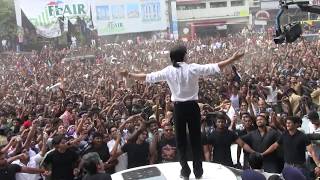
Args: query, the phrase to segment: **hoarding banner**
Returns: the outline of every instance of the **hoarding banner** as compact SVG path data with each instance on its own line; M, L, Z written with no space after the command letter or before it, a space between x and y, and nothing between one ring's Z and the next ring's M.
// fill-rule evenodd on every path
M105 0L95 0L93 8L93 20L98 32L98 35L109 35L139 32L154 31L165 30L167 27L166 7L165 0Z
M177 16L176 3L177 2L173 1L171 3L171 13L172 19L171 30L174 36L174 39L177 40L178 38L178 21Z
M38 34L48 38L53 38L61 35L60 23L58 22L64 18L71 19L75 19L79 17L82 19L89 20L90 18L90 4L88 0L31 0L33 1L27 0L16 0L15 4L21 9L29 20L34 26Z

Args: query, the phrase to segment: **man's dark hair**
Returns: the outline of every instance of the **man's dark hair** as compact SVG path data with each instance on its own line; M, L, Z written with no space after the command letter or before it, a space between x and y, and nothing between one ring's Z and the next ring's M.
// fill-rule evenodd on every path
M187 52L187 48L185 46L181 45L175 47L170 50L170 55L171 61L174 67L180 67L178 63L176 62L183 62L186 54Z
M216 119L220 119L227 120L227 115L223 112L218 112L216 115Z
M53 137L52 144L54 146L60 144L60 142L64 139L65 139L67 138L63 135L57 135Z
M117 126L113 125L111 125L108 129L108 133L110 134L111 133L111 129L114 128L118 129L117 128Z
M294 89L289 87L290 88L285 89L284 95L289 96L290 92L291 93L297 94L297 93Z
M264 119L266 122L267 127L269 124L269 117L267 112L262 112L256 116L256 119L259 117L265 118Z
M248 160L249 164L252 169L262 169L263 165L263 160L262 156L258 153L251 153L249 156Z
M250 113L248 112L242 112L244 113L240 113L240 115L241 119L244 115L246 115L252 120L253 119Z
M302 121L299 117L295 116L289 116L285 119L291 121L295 124L302 124Z
M99 137L103 139L104 137L104 135L102 133L96 132L93 134L93 139L97 137Z
M148 128L149 127L153 124L158 124L157 120L153 119L149 120L147 123Z

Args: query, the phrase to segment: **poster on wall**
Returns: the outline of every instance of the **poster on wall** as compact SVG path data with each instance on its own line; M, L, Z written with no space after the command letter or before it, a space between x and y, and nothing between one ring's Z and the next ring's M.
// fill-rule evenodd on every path
M25 14L28 19L34 26L38 34L45 37L50 38L57 37L61 35L60 22L66 19L69 19L74 21L79 18L86 20L90 20L90 4L88 0L31 0L33 1L27 0L15 0L15 5L19 7L21 11Z
M164 30L167 28L166 9L165 0L105 0L96 0L93 5L92 9L93 13L93 20L98 32L98 35L109 35L130 33L137 32L155 31Z

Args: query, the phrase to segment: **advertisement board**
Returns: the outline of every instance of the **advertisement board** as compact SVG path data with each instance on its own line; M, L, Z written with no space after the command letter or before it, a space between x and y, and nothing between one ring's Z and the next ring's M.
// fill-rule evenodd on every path
M93 12L93 20L98 32L98 35L109 35L130 33L137 32L155 31L164 30L167 28L166 7L165 0L105 0L96 0L92 8Z
M57 37L61 35L61 31L59 22L62 18L69 19L77 19L78 17L84 19L90 19L90 4L88 0L31 0L33 1L27 0L16 0L15 5L20 7L15 10L17 11L21 10L25 14L28 19L34 26L38 34L45 37L50 38Z

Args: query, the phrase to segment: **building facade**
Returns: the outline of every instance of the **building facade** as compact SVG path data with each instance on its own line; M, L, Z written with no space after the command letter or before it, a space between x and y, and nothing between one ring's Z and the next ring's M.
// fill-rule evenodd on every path
M177 17L179 29L179 33L180 37L184 37L193 38L203 33L221 33L232 30L249 24L250 22L250 14L249 10L250 6L250 0L177 0L176 8L177 10Z

